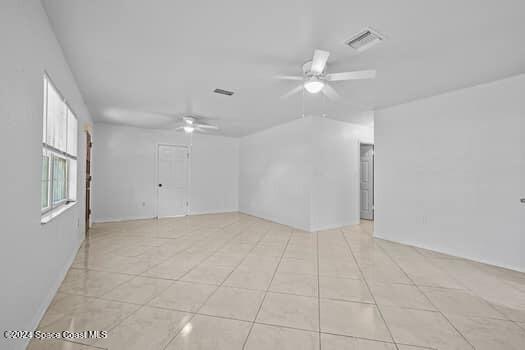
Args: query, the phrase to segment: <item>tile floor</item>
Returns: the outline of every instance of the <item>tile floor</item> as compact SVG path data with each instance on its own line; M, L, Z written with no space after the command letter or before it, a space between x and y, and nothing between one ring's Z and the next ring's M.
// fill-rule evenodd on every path
M486 265L429 251L371 238L372 224L364 221L359 225L310 234L243 214L231 213L168 219L96 224L80 249L73 264L38 328L48 331L108 330L107 339L32 341L28 349L215 349L305 349L385 349L415 350L420 349L525 349L525 274Z

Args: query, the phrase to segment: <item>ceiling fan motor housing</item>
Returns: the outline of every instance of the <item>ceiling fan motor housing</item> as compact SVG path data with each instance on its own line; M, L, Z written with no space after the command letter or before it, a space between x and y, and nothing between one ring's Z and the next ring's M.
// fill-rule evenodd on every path
M319 74L311 71L312 61L313 60L311 60L304 63L302 68L304 76L307 78L313 77L314 76L321 79L322 78L324 77L326 73L327 66L326 64L322 72L320 73Z

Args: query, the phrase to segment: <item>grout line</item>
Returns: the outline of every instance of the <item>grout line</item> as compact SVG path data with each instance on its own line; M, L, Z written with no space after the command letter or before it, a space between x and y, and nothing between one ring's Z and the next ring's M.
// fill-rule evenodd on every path
M190 323L192 319L193 319L200 309L202 309L211 298L220 288L224 283L231 275L242 263L246 258L245 256L232 270L223 280L220 285L218 285L216 289L207 297L195 312L191 318L186 322L186 324ZM265 234L261 234L261 236L250 250L250 252L257 247L261 240L262 240L268 235L269 229L268 229ZM181 333L184 327L182 327L169 341L164 348L168 347L170 343L172 343L177 336ZM235 238L247 231L241 229L238 235L236 235L224 245L217 249L215 252L219 250L226 245ZM255 222L253 225L249 225L251 226L255 225ZM246 338L247 339L248 335Z
M277 272L290 241L293 234L293 230L292 229L290 233L289 231L289 236L286 242L286 243L279 260L275 268L271 278L265 291L264 290L264 295L259 306L253 321L251 325L242 347L243 350L245 349L247 343L260 312L265 301L270 287Z
M131 317L131 316L135 314L147 304L139 304L141 305L130 303L126 303L129 304L138 305L139 307L135 310L125 317L121 319L114 325L110 328L109 327L108 332L110 332L121 324L127 319ZM238 233L233 235L231 238L227 239L225 243L209 254L212 255L217 251L228 244L231 241L243 233L243 229L240 229ZM190 249L200 242L202 241L196 241L188 248L184 250L184 252ZM231 223L230 225L232 225L236 222L237 222L241 221L239 220L236 221ZM106 300L107 299L95 298L96 299ZM251 226L255 224L256 223L253 223L248 226ZM174 339L172 338L168 343L168 344ZM178 335L182 329L181 327L181 330L176 334ZM92 343L96 345L96 341ZM196 266L200 264L200 263L196 265ZM219 288L218 286L216 290ZM213 295L213 293L209 296ZM188 322L192 320L190 318L190 320ZM229 226L228 224L226 227ZM222 228L221 231L223 230ZM132 279L131 277L130 280Z
M399 348L394 338L390 328L385 319L382 312L380 307L377 303L377 301L375 298L363 272L362 271L349 242L343 230L340 230L342 236L344 240L359 271L362 277L363 281L367 288L371 296L382 319L397 350L399 350Z
M476 349L475 348L465 336L457 329L455 325L452 324L452 323L446 315L441 312L431 300L421 289L404 269L399 265L397 261L395 261L392 257L382 245L378 245L379 249L381 249L386 256L399 268L414 285L414 286L428 301L442 316L456 331L472 348L472 349Z
M425 287L450 289L460 291L465 291L469 292L472 296L476 297L482 300L494 311L501 315L503 318L490 317L482 316L471 316L475 318L489 319L509 321L520 327L525 329L519 322L512 319L502 312L495 307L490 301L479 295L473 290L465 284L461 283L460 284L467 289L463 289L465 290L432 286L428 286L420 285ZM435 264L432 257L424 257L425 261L427 259L429 264L448 275L449 273L442 267ZM482 271L477 264L481 264L487 265L483 263L479 263L474 261L475 264L472 266L478 271ZM504 280L504 283L509 286L514 290L519 292L519 290ZM455 260L461 260L468 263L473 261L466 259L462 258L454 259ZM454 277L456 276L451 276L455 281L460 282ZM428 298L426 294L422 290L421 292ZM417 252L418 248L417 247L413 247ZM382 246L381 248L385 250Z

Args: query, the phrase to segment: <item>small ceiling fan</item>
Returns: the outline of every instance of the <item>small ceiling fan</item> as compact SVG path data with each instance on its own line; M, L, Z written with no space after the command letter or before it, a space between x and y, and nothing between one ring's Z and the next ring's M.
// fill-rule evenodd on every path
M365 70L348 72L334 73L327 74L326 69L327 62L330 52L316 49L314 52L313 59L305 63L302 68L303 74L302 76L277 76L276 79L287 80L296 80L304 82L287 93L281 96L281 98L287 98L303 90L303 88L307 91L312 94L322 93L332 100L336 100L340 97L333 87L327 84L327 82L348 80L369 79L375 78L376 74L376 70Z
M180 125L175 128L175 130L182 130L186 133L192 133L196 131L205 133L212 130L219 130L218 126L206 123L199 120L201 118L194 116L189 115L181 117Z

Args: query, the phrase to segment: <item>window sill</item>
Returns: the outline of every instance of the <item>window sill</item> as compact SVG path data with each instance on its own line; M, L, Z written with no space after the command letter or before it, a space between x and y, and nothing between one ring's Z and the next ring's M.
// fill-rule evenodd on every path
M41 216L41 224L46 224L63 213L77 204L76 200L75 202L70 202L62 205L46 213Z

